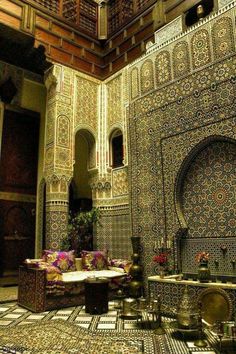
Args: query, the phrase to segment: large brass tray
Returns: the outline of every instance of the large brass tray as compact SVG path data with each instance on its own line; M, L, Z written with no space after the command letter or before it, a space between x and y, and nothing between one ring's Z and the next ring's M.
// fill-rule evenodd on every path
M232 306L232 302L229 296L226 291L220 288L207 288L201 292L199 296L199 300L202 305L202 317L208 324L213 325L217 321L229 321L232 316L233 307Z

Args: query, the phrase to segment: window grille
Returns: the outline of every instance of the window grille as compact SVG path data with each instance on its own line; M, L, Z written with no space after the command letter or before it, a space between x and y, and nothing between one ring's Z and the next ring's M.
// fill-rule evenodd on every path
M60 2L60 0L33 0L41 6L56 14L59 14Z

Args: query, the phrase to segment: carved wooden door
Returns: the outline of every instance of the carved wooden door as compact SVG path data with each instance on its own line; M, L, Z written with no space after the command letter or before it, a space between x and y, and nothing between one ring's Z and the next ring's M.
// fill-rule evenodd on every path
M37 180L38 150L39 128L39 116L28 112L16 112L9 110L5 110L4 114L2 138L0 166L0 265L1 275L6 275L10 273L17 273L19 265L26 258L34 257L35 231L36 190Z

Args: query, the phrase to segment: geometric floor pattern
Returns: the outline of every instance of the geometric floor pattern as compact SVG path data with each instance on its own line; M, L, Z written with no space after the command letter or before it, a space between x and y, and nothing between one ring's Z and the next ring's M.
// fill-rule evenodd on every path
M53 321L46 321L25 325L19 325L14 327L6 328L0 330L0 350L4 353L26 354L30 353L35 354L90 354L101 353L106 354L110 353L119 354L139 354L143 352L143 340L135 338L120 338L116 336L112 338L109 336L101 335L97 334L95 335L91 332L78 326L68 323L62 320L57 320Z
M115 303L111 301L109 303L109 310L107 313L99 315L91 315L85 312L85 306L79 306L66 308L38 313L34 313L18 305L17 302L0 303L0 328L6 327L10 327L19 325L32 324L40 321L63 320L89 330L104 331L115 331L120 332L126 330L137 331L137 321L132 319L124 320L118 316L119 314L119 310L115 308ZM143 325L148 329L149 322L147 322Z
M166 335L155 335L154 329L150 329L150 322L145 321L140 328L140 323L133 319L123 320L119 315L119 310L115 306L115 302L109 302L109 310L106 314L96 315L91 315L85 312L84 306L80 306L49 311L41 313L34 313L17 305L17 302L8 302L0 303L0 353L37 353L33 351L7 351L7 348L1 349L1 333L6 333L10 330L25 329L31 328L31 324L33 329L36 324L55 324L55 326L66 324L68 328L73 327L73 334L84 329L83 336L86 334L93 335L101 335L107 338L122 338L128 340L140 340L138 347L139 353L154 354L217 354L221 353L236 354L236 347L232 348L228 348L219 351L219 344L215 337L209 334L207 335L208 345L205 349L194 346L194 338L187 337L174 331L168 324L174 319L163 318L163 322L166 331ZM105 354L105 352L97 350L92 354ZM80 352L76 351L71 352L83 354L81 349ZM107 352L107 354L115 353L117 352ZM56 350L55 354L61 353ZM86 354L90 353L87 349ZM45 353L50 354L47 350Z

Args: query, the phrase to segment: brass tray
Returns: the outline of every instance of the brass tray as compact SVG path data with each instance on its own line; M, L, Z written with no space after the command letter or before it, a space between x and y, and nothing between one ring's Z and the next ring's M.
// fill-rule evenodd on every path
M169 324L170 328L174 329L176 331L180 332L184 334L185 333L191 334L196 333L198 332L198 328L181 328L176 320L169 322Z
M208 324L212 325L218 321L228 321L231 319L233 310L232 303L230 298L226 291L220 288L207 288L200 293L198 301L200 301L202 305L202 317Z

